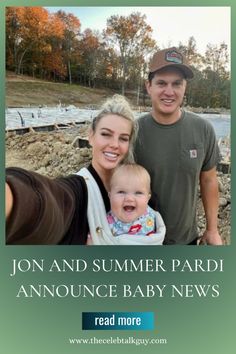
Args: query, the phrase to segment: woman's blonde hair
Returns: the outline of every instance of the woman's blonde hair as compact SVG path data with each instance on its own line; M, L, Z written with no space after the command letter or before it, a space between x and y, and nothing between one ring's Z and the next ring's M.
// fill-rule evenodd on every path
M103 104L97 116L95 117L94 118L92 122L91 127L92 132L95 132L98 124L101 119L102 118L107 115L112 114L120 116L130 121L132 126L130 140L129 149L128 153L125 158L122 162L134 162L133 149L135 140L136 140L138 128L138 125L136 121L133 113L129 103L125 97L121 95L116 94L112 96L113 97L107 99Z

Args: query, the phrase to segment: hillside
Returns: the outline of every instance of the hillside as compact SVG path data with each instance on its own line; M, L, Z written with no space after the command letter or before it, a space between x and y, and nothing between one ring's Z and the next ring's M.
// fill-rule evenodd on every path
M94 89L72 84L72 85L60 83L56 83L37 79L27 76L21 75L17 75L11 72L7 72L6 77L6 107L18 107L47 105L48 106L57 106L60 102L64 105L73 105L77 107L92 106L97 106L108 96L110 96L116 92L108 89Z
M65 83L57 83L49 81L37 79L26 75L17 75L12 72L8 71L6 73L6 107L16 107L39 106L47 105L48 106L54 107L61 103L63 106L73 105L79 108L89 107L90 108L97 108L108 97L120 92L106 88L102 89L94 88L90 88L83 86L74 84L70 85ZM151 103L149 98L146 94L145 101L146 107L138 107L136 102L137 98L135 91L126 91L126 96L134 108L138 109L151 108ZM222 108L204 109L201 107L192 107L186 106L187 109L196 113L219 113L226 114L230 112ZM140 97L140 104L143 101Z

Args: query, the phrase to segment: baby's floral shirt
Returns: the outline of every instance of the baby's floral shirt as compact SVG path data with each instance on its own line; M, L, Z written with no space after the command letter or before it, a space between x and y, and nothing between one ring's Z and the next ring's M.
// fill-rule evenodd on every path
M141 235L147 235L147 236L156 232L156 224L155 226L156 215L154 210L148 206L146 212L141 216L137 219L131 223L126 223L121 221L114 215L112 211L108 212L107 217L108 222L112 233L114 236L118 236L122 234Z

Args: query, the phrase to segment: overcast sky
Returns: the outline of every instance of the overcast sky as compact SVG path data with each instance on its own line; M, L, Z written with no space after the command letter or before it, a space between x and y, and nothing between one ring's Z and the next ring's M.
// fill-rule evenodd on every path
M46 7L51 11L57 11L61 9L67 13L72 13L81 20L81 30L83 31L87 28L95 29L101 31L106 28L106 20L112 15L124 15L126 16L135 11L147 16L146 22L152 27L153 31L152 37L156 40L159 47L161 48L178 45L180 41L184 44L186 44L191 35L195 38L198 51L203 54L208 43L217 45L223 42L227 44L230 52L230 6L215 6L211 7L207 6L178 7L173 6L163 7L141 7L137 6L127 7L97 7Z

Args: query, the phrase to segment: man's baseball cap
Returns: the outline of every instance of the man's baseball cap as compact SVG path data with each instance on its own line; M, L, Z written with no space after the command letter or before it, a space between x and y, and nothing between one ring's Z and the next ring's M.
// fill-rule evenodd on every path
M184 55L175 47L171 47L171 48L166 49L156 52L153 57L150 63L149 70L150 73L152 73L160 70L166 67L170 67L172 66L177 68L183 72L185 77L191 79L194 75L192 70L188 64L186 59Z

